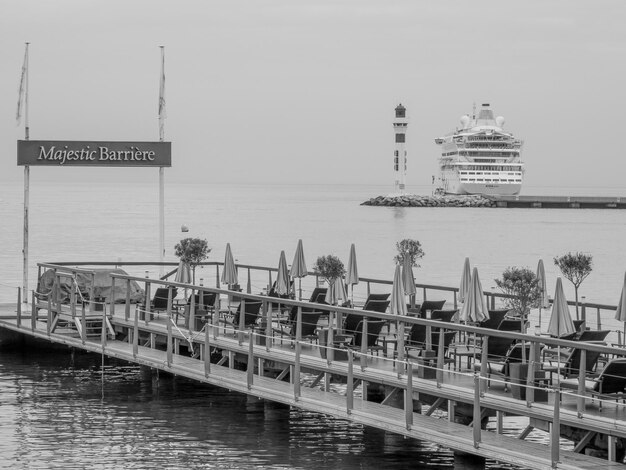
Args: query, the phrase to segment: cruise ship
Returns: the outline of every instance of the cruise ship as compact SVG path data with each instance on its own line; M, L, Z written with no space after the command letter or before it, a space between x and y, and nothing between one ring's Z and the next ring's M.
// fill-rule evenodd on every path
M483 104L477 115L475 108L471 118L468 114L461 117L461 127L446 136L435 139L436 144L441 145L442 153L439 161L440 171L437 191L442 193L451 194L515 195L520 192L524 170L521 155L523 142L503 130L504 118L500 116L495 117L489 104Z

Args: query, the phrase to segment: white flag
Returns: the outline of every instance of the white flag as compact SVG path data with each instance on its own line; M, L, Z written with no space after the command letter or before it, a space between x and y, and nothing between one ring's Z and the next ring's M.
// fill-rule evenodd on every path
M24 101L26 90L27 64L28 66L28 43L26 46L21 74L17 106L16 117L16 125L20 125L21 122L22 112L24 105Z
M160 81L159 92L158 116L159 120L159 128L161 137L163 136L164 126L164 119L166 118L165 95L165 84L164 61L164 48L165 47L161 46L161 52L162 60Z

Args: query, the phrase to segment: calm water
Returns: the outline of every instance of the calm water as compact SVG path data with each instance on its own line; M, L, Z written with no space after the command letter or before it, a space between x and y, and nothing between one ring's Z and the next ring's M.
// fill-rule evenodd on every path
M0 448L3 467L46 468L52 465L65 468L157 468L401 468L427 466L435 468L463 468L450 451L316 415L300 412L162 375L160 379L137 368L107 362L103 375L99 356L81 356L72 363L68 353L23 355L3 351L0 357ZM166 260L175 261L173 246L183 236L205 237L213 249L210 259L223 261L225 245L230 242L236 259L243 264L277 265L281 249L291 261L298 239L302 238L309 269L317 256L332 253L347 261L351 242L356 245L360 276L392 279L395 242L403 238L420 239L426 254L415 274L418 282L457 286L465 256L478 267L484 288L489 290L506 266L527 266L534 270L540 257L544 259L550 287L555 285L557 273L551 258L570 251L585 251L594 255L594 271L580 289L588 300L616 305L626 270L626 251L620 249L626 234L626 211L592 210L454 209L382 208L359 206L367 198L388 192L384 187L225 185L208 182L204 185L166 185ZM158 253L157 171L149 182L127 183L81 180L68 185L34 182L31 193L30 262L79 261L156 261ZM22 185L18 183L0 185L0 263L0 301L12 301L21 281ZM261 290L267 283L266 278L252 277L253 291ZM197 276L214 283L212 269L200 269ZM565 281L566 297L573 300L573 289ZM616 329L622 326L605 317L604 324ZM364 285L356 287L355 297L364 297ZM180 233L182 223L191 227L188 236ZM37 270L31 267L31 289ZM304 286L309 289L311 280L305 277Z

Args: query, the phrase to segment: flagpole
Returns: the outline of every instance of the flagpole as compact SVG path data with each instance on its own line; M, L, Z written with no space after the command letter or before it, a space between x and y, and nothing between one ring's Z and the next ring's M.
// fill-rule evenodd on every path
M23 272L22 295L22 302L28 304L28 291L29 239L29 176L30 172L29 165L24 165L24 204L23 227ZM25 44L24 69L24 107L25 129L25 140L29 140L28 83L28 56L29 44L27 41ZM18 99L18 109L19 107L19 102L22 98L21 95Z
M164 270L163 266L165 251L164 243L165 233L164 210L164 167L159 167L159 256L160 264L160 276L163 276ZM161 50L161 68L159 94L159 138L160 142L164 142L164 129L165 107L164 86L165 88L164 61L164 46L159 46Z

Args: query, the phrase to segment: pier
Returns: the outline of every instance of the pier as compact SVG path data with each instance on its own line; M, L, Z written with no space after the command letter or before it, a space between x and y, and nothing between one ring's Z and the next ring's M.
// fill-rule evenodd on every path
M480 208L507 208L558 209L626 209L626 197L563 196L502 196L480 195L435 195L431 196L409 195L391 195L389 196L378 196L365 201L360 205L391 207L467 207Z
M272 279L273 268L239 265L240 271L249 273L245 292L224 289L219 284L221 263L205 263L215 269L215 288L121 274L112 274L111 292L125 286L126 298L120 303L97 300L93 292L80 302L76 286L63 293L60 280L94 276L92 268L40 263L39 268L54 273L54 287L49 294L32 293L29 309L23 308L20 289L15 303L0 306L0 330L2 342L44 341L120 359L223 388L414 438L433 442L457 451L529 468L598 469L622 469L626 439L626 410L618 398L592 395L582 386L586 373L584 358L577 376L581 386L572 391L557 388L558 380L541 371L546 348L575 348L583 355L601 354L605 361L626 355L626 349L595 343L585 343L408 316L402 318L382 312L270 297L252 291L250 278ZM487 356L488 345L503 338L520 343L530 352L519 380L495 373L490 364L497 361ZM353 314L363 318L361 347L347 347L340 319ZM421 355L406 355L405 333L415 325L425 326L428 335ZM445 298L451 309L457 308L456 288L417 284L425 299ZM509 416L528 417L528 425L515 437L502 435L502 422ZM255 302L262 303L258 322L246 327L246 315L239 315L239 323L232 322L235 310ZM305 314L312 309L324 313L317 326L317 340L302 336ZM297 316L290 335L279 335L277 326L294 306ZM368 346L368 326L384 320L385 324L373 349ZM391 281L362 279L369 291L391 291ZM150 300L157 287L168 290L165 308L155 309ZM589 318L587 326L601 327L599 313L616 307L587 304L582 311L597 309L597 320ZM139 302L131 302L130 287L134 282L142 286L144 298ZM545 433L547 444L524 440L534 430ZM562 437L572 440L572 450L564 450L559 442ZM215 294L213 304L203 304L204 294ZM177 300L172 291L186 291L185 299ZM493 308L498 294L486 293ZM495 431L486 431L488 421L495 421ZM448 332L455 339L448 345L443 344ZM603 444L605 448L604 458L597 457ZM346 385L337 390L331 383Z

